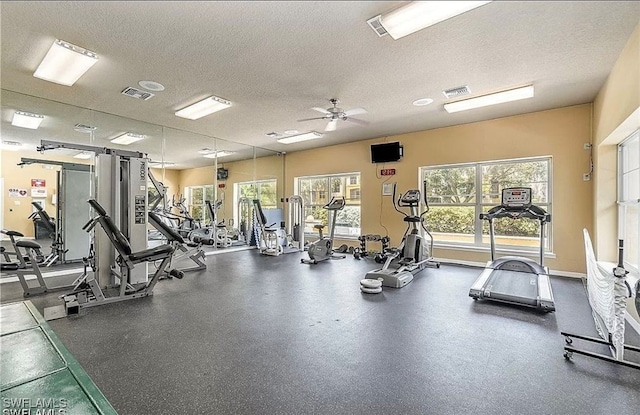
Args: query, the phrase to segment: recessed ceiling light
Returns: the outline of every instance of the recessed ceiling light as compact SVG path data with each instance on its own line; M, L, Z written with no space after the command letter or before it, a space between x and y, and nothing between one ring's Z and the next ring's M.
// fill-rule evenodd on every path
M202 157L209 158L219 158L231 155L231 154L235 154L233 152L229 151L219 150L221 151L215 151L211 153L207 154L206 154Z
M15 141L2 140L0 143L0 147L4 150L13 151L18 151L22 147L22 143Z
M427 98L422 98L414 101L413 104L415 106L425 106L430 104L433 103L433 99Z
M232 105L229 101L215 96L211 96L175 112L176 116L193 120L195 120L211 114L218 111L228 108Z
M162 91L166 88L163 85L157 82L148 80L141 80L143 81L139 81L138 85L141 87L151 91L158 92Z
M315 131L310 132L301 134L284 138L277 140L279 143L286 144L294 143L304 141L315 139L323 137L323 134Z
M72 85L97 62L98 57L95 53L80 47L61 40L56 39L44 58L32 76L48 81L67 86Z
M15 111L12 120L12 125L23 128L32 129L37 129L43 120L45 116L37 114L21 111Z
M508 102L534 97L534 89L533 85L529 85L523 87L501 91L499 92L471 98L450 103L444 104L445 110L450 113L472 109L487 106Z
M145 138L145 135L131 133L129 132L121 135L111 140L111 143L123 145L128 145L141 140Z
M92 157L91 153L87 152L80 152L73 156L74 158L83 159L89 159Z
M285 129L284 134L290 135L297 134L300 132L297 130L286 130Z

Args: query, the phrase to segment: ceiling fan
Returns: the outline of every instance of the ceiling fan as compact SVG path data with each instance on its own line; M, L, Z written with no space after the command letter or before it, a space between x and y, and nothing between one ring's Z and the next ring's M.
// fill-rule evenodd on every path
M364 126L370 124L366 121L350 117L352 116L368 112L363 108L355 108L345 111L341 108L337 107L339 100L335 98L329 100L333 107L326 109L315 107L311 108L325 115L321 117L317 117L298 120L299 121L306 121L322 119L328 120L328 124L323 131L335 131L339 120L350 122Z

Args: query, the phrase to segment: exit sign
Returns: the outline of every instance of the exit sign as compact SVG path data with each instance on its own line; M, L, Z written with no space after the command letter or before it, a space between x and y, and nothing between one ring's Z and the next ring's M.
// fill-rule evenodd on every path
M223 183L219 183L218 186L218 188L223 189L227 186Z
M391 168L389 169L381 169L381 175L384 176L391 176L396 174L396 169Z

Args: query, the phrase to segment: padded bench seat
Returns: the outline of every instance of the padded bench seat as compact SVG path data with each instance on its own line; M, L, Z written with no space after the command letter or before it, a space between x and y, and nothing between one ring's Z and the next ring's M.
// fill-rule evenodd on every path
M23 237L25 236L21 233L16 231L2 229L0 232L9 236L19 237Z
M170 245L163 245L156 247L137 252L134 252L129 255L129 259L135 262L145 261L156 256L167 256L165 255L173 252L173 247Z
M40 249L41 247L41 245L33 241L27 240L21 240L16 242L16 246L25 248Z

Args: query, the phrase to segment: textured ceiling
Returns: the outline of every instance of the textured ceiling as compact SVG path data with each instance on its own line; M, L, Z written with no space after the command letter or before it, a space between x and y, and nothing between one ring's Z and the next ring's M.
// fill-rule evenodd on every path
M640 18L640 2L494 2L396 41L388 37L379 38L366 24L366 20L405 2L356 1L324 2L181 2L5 2L1 2L1 85L4 89L207 136L194 136L192 145L182 145L181 139L167 137L167 153L186 161L197 160L192 153L210 136L278 151L290 151L440 127L590 102L594 99ZM71 88L34 78L32 74L56 37L96 52L100 58L97 64ZM344 123L321 139L289 145L280 144L264 133L291 129L323 131L325 121L296 122L300 119L319 116L311 107L329 107L329 98L340 98L342 108L364 107L369 112L356 117L371 122L367 127ZM475 95L530 83L535 85L536 98L448 115L442 90L467 84ZM174 111L212 94L231 100L233 107L195 121L174 117ZM139 80L154 80L167 88L146 102L119 94L126 86L138 86ZM411 106L415 98L434 98L434 103L425 107ZM3 132L8 107L3 99Z

